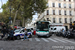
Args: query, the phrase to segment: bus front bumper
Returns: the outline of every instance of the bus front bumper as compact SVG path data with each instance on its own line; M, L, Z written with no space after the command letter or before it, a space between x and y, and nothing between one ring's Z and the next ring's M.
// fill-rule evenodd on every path
M45 36L49 35L49 32L36 32L36 35L39 36Z

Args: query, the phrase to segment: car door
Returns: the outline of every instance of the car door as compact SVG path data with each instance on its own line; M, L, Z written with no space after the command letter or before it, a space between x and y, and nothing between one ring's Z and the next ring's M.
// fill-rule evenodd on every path
M24 29L20 31L21 36L24 36Z

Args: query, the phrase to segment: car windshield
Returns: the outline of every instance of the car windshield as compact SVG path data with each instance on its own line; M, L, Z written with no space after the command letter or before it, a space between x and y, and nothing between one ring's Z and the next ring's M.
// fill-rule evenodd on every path
M56 28L53 29L56 30Z
M33 30L33 28L30 29Z
M21 30L19 29L18 29L13 32L19 32Z

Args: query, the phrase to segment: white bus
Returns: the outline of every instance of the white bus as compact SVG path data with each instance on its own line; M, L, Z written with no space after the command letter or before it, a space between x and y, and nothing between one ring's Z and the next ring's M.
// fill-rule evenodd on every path
M50 26L50 22L48 21L37 21L36 24L36 34L38 37L43 36L50 37L52 35L49 31Z

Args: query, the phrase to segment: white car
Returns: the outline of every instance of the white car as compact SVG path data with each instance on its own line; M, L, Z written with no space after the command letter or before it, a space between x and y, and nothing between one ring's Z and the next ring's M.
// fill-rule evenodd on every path
M24 29L23 27L22 29L18 29L14 31L14 37L17 39L23 38L24 36L24 32L25 34ZM32 35L31 29L27 28L27 33L29 38L33 36Z
M49 31L54 33L59 32L63 29L65 30L67 29L63 26L53 26L55 27L50 27Z

